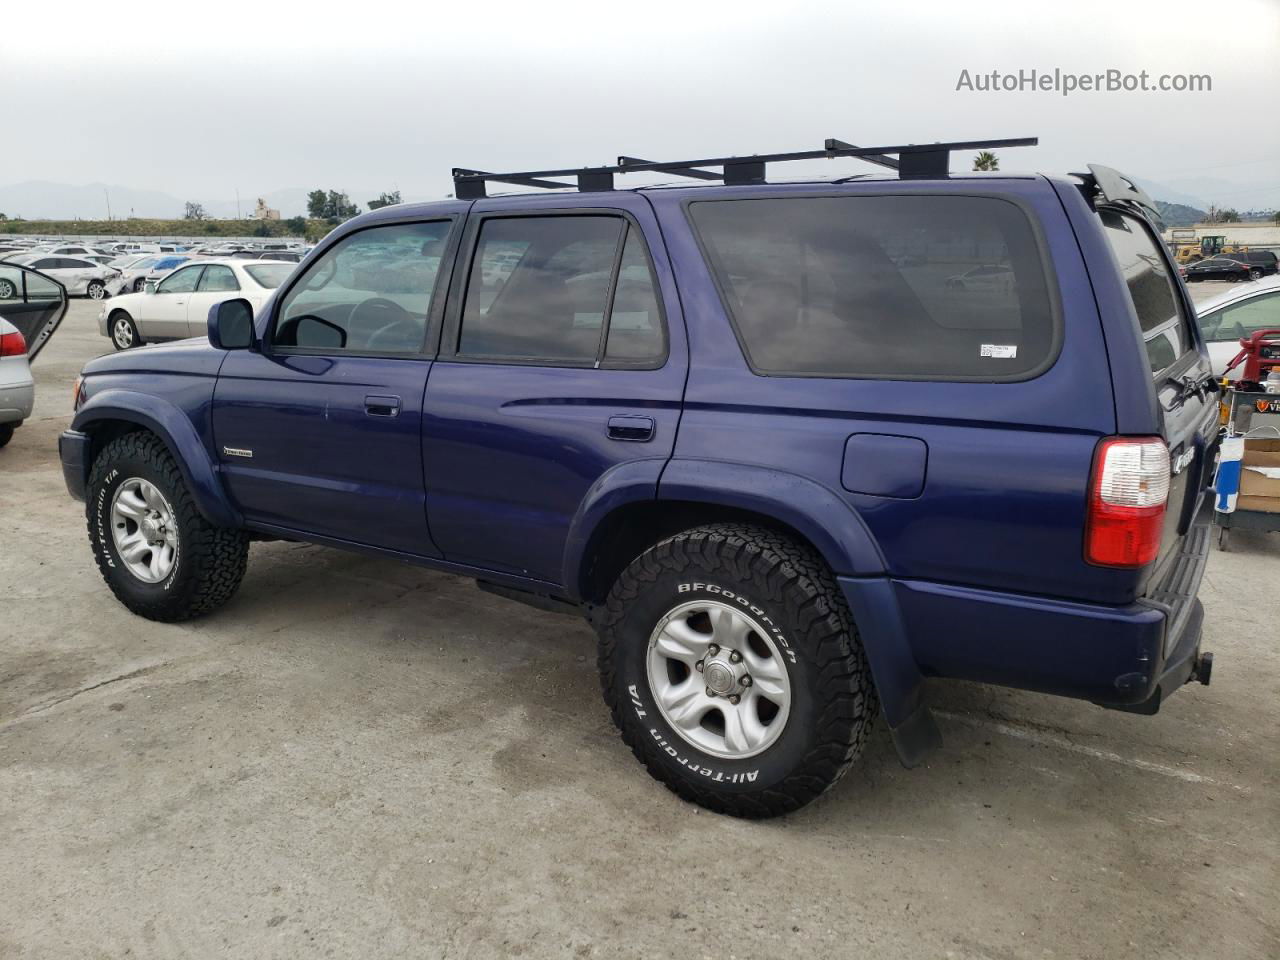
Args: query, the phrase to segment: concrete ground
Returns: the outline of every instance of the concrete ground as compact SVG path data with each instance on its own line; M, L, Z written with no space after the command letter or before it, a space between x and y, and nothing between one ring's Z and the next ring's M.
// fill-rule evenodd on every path
M1280 953L1280 536L1237 532L1231 553L1213 553L1201 595L1207 608L1206 647L1218 655L1213 686L1186 688L1154 719L1107 712L1087 704L966 684L938 684L931 692L947 744L923 769L903 771L881 726L853 772L823 800L789 818L754 824L711 815L680 801L647 776L616 737L596 686L593 634L581 623L496 599L451 576L307 545L255 544L243 589L223 611L191 624L169 627L133 617L108 594L89 555L82 506L65 496L54 444L69 415L71 383L82 362L108 348L95 329L96 306L80 300L37 364L38 411L0 457L0 957L637 957L1119 958L1276 958Z

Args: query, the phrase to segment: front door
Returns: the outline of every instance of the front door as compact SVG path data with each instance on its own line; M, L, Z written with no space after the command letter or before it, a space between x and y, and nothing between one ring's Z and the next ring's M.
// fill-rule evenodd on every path
M264 333L261 351L230 351L221 369L215 393L213 416L215 443L228 488L248 521L260 525L422 556L439 557L426 526L421 437L423 395L432 359L426 345L434 295L453 221L444 219L427 222L399 222L362 229L339 238L276 298L259 327Z
M182 336L195 337L206 335L208 328L208 315L211 307L224 300L235 298L240 290L240 284L232 268L224 264L208 264L198 282L195 291L187 297L185 325L185 332Z
M205 266L201 263L181 268L165 277L157 284L154 293L144 295L139 302L137 321L142 338L146 341L179 339L188 337L187 306L196 289Z
M609 471L643 461L636 471L656 479L673 448L687 364L684 335L668 264L648 201L636 194L586 194L529 201L517 216L501 212L511 201L479 200L471 213L453 282L447 323L426 394L424 432L428 514L434 539L448 560L561 584L564 547L574 515L592 487Z

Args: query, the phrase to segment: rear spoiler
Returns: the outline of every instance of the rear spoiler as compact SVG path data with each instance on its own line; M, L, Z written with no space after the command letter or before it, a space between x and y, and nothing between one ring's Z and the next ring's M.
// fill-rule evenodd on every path
M1082 190L1091 204L1125 206L1139 210L1161 233L1165 228L1161 214L1154 200L1130 178L1112 168L1088 163L1088 173L1076 173L1070 174L1082 180Z

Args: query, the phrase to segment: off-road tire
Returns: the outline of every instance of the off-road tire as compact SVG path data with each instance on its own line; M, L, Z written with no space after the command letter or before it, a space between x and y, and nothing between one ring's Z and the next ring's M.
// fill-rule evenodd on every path
M695 528L661 541L633 561L618 578L595 622L599 634L598 663L604 697L624 740L651 775L681 797L714 811L746 818L766 818L798 810L834 786L861 753L879 707L860 639L845 601L825 563L811 550L780 534L749 524L725 523ZM777 630L792 691L792 706L781 736L761 753L744 759L722 759L698 750L666 723L650 692L645 663L650 637L659 620L679 604L702 598L733 602Z
M99 570L117 599L131 611L145 618L163 622L178 622L208 613L225 603L235 593L246 571L249 540L245 532L212 525L198 512L179 469L164 443L152 433L134 432L111 441L95 459L88 480L86 506L88 534ZM136 476L154 483L171 506L179 527L178 554L172 571L162 583L145 583L129 572L120 559L110 530L112 498L118 485Z

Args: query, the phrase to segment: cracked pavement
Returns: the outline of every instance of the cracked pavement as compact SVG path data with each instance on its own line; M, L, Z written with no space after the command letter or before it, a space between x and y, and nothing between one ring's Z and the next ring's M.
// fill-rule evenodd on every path
M69 414L71 383L82 361L108 348L94 327L95 306L79 300L36 366L37 414L0 453L0 572L5 588L0 667L0 957L611 957L1113 958L1138 952L1188 960L1280 957L1280 641L1280 536L1236 532L1230 553L1212 555L1204 587L1206 646L1218 655L1212 687L1188 686L1154 719L1106 712L1087 704L960 683L930 689L947 745L919 770L902 770L881 725L850 775L820 802L794 816L762 824L731 821L684 804L648 777L617 738L597 690L593 636L583 623L497 599L452 576L308 545L255 544L242 592L215 616L173 627L135 618L114 601L93 567L80 506L65 496L54 443Z

